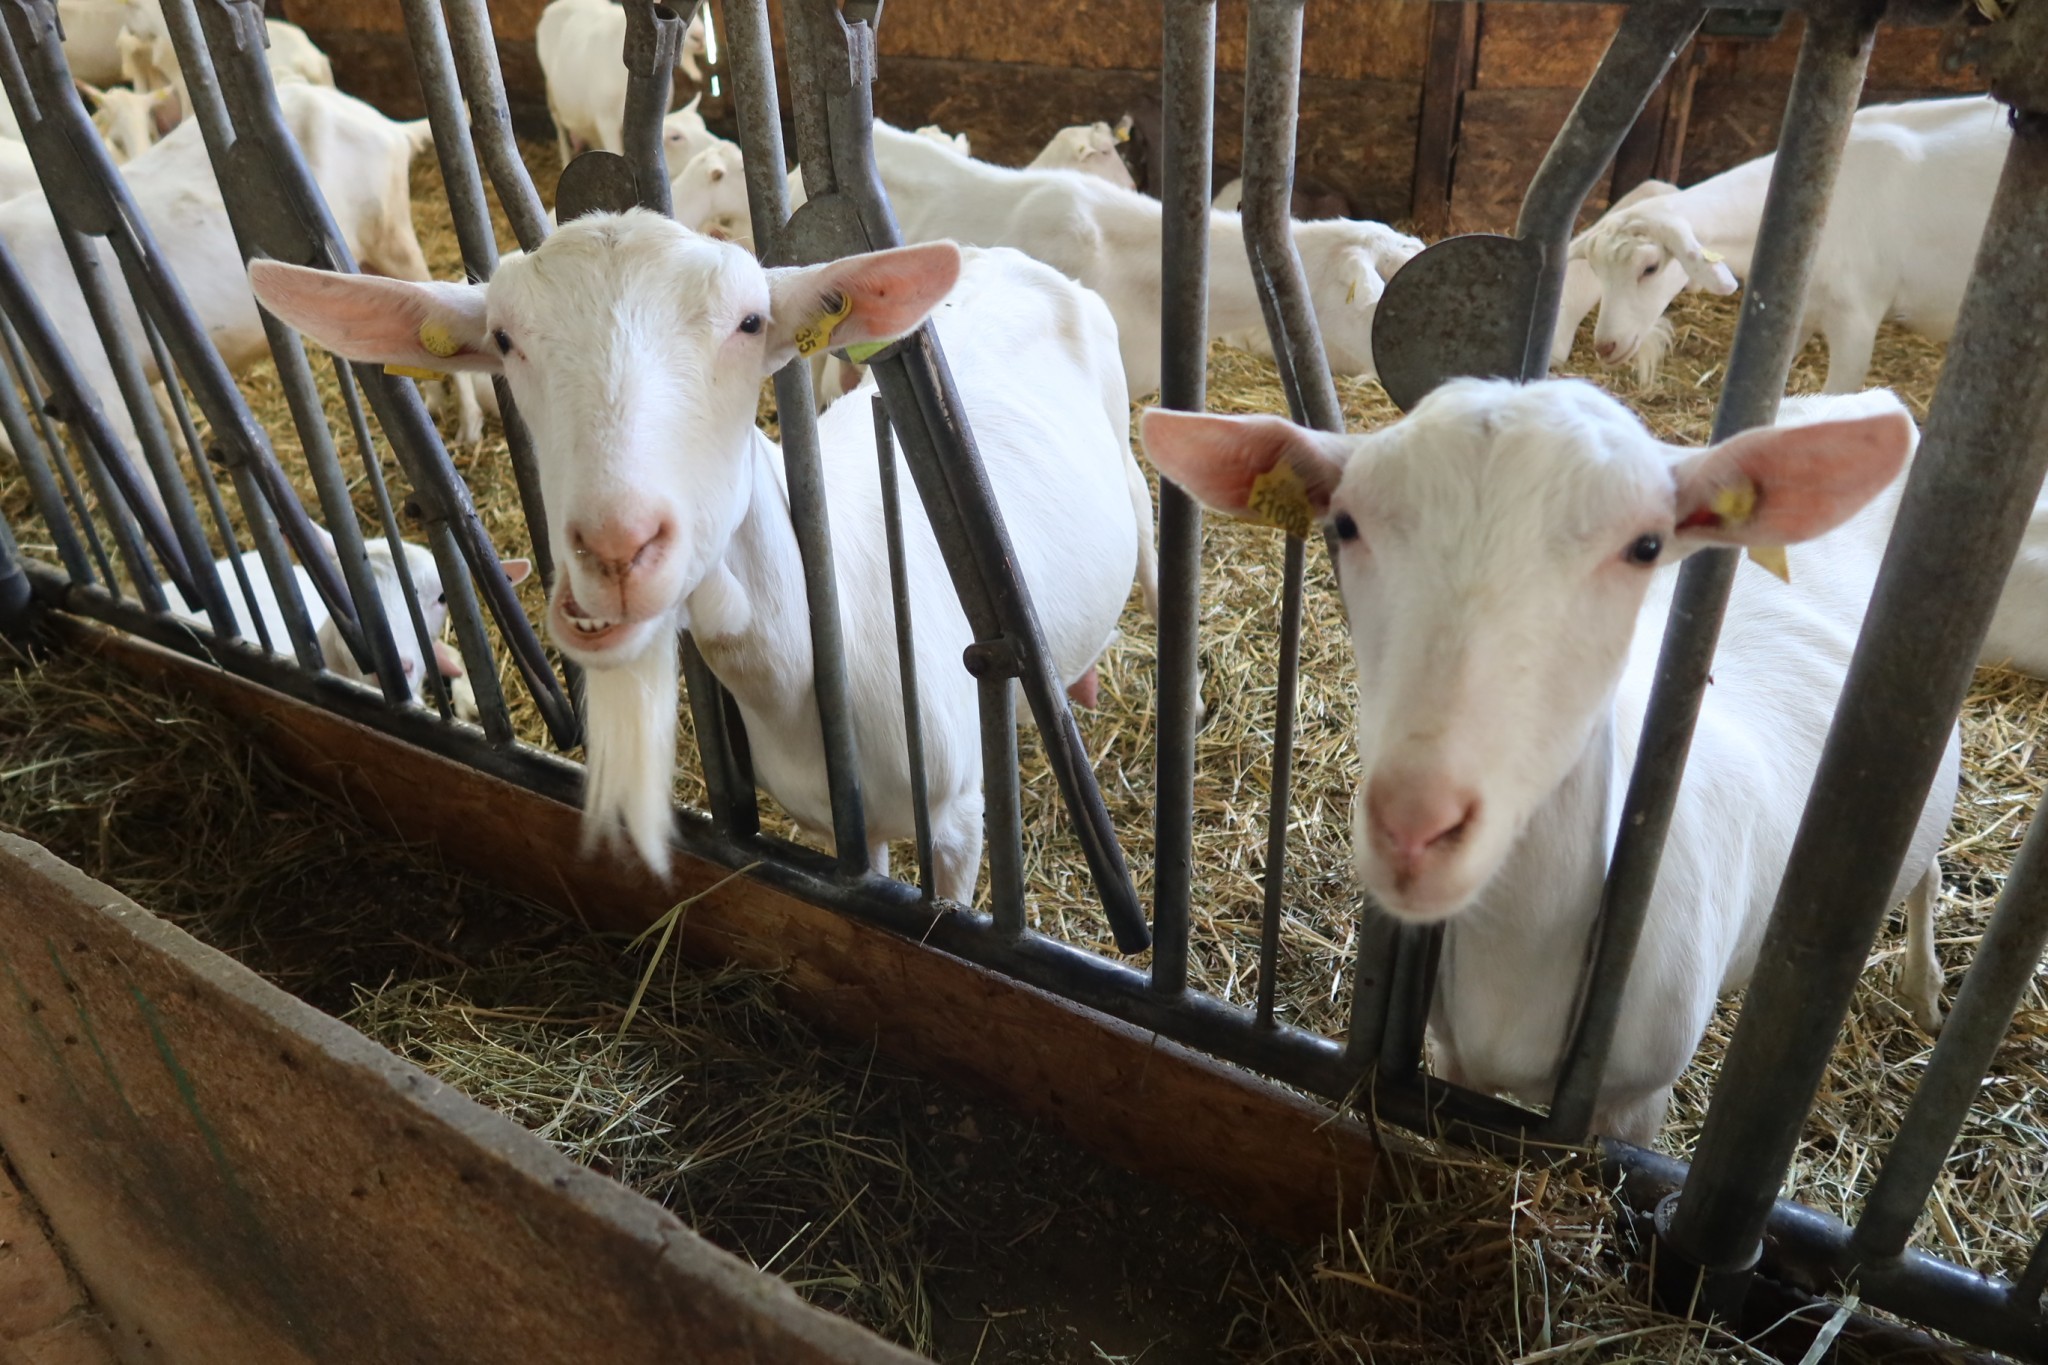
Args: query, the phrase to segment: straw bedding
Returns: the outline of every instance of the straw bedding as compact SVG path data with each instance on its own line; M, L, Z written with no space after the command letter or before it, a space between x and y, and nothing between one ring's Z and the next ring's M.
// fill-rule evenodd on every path
M1143 1218L1092 1161L994 1114L816 1040L773 1007L767 979L662 966L630 1029L619 1025L644 960L437 868L430 853L346 837L348 817L291 788L215 722L73 663L16 669L0 696L0 816L590 1163L667 1202L712 1237L786 1276L805 1293L947 1360L1399 1360L1752 1360L1754 1352L1654 1318L1622 1279L1606 1196L1584 1172L1534 1173L1404 1146L1386 1208L1313 1256L1289 1258L1153 1191ZM1210 718L1197 743L1194 983L1238 1002L1255 992L1281 574L1278 534L1212 519L1206 537L1201 652ZM1310 1029L1341 1029L1356 910L1346 871L1351 705L1347 642L1324 557L1311 554L1278 992L1283 1018ZM2048 1184L2042 1088L2048 1081L2048 995L2036 981L1936 1193L1924 1244L1983 1270L2017 1270ZM1944 862L1948 893L1939 935L1952 986L1987 918L2041 785L2033 763L2048 687L1986 671L1968 703L1965 780ZM1850 1215L1932 1045L1892 1002L1897 923L1881 939L1792 1175L1796 1195ZM1081 729L1142 896L1150 887L1154 636L1134 598ZM1600 373L1670 439L1704 439L1736 313L1731 302L1686 295L1672 311L1673 341L1660 378L1647 386ZM1031 913L1045 931L1113 952L1033 730L1022 735ZM1085 1305L1095 1277L1018 1272L1001 1284L1037 1304L1020 1318L986 1276L1015 1268L1038 1219L1068 1233L1085 1224L1122 1251L1108 1277L1129 1287L1122 1308L1054 1323L1044 1300ZM503 554L529 548L496 426L455 457ZM1285 410L1271 363L1219 345L1210 358L1210 407L1228 413ZM1873 371L1924 416L1941 349L1888 328ZM1733 1003L1718 1015L1661 1146L1688 1151L1734 1017ZM414 215L437 275L460 276L436 173L419 168ZM312 505L274 375L263 366L244 386ZM1397 415L1376 384L1339 384L1353 430ZM328 399L366 526L373 509L328 376ZM7 515L36 549L18 478L5 493ZM544 742L536 714L514 685L515 718L528 741ZM1794 390L1819 388L1818 344L1800 359ZM533 146L528 159L551 185L553 150ZM1114 1329L1150 1324L1161 1334L1125 1342ZM769 827L802 838L764 799ZM678 796L701 794L686 761ZM1596 373L1583 347L1572 368Z

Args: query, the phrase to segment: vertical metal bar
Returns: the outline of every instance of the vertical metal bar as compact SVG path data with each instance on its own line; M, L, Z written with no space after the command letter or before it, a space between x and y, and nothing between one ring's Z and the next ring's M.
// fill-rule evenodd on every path
M1576 216L1674 62L1696 32L1705 10L1683 5L1638 4L1628 8L1602 60L1530 182L1518 219L1515 236L1542 247L1542 265L1522 369L1524 380L1542 379L1548 372L1550 348L1557 321L1569 240Z
M685 27L684 21L668 5L649 0L628 0L624 5L627 22L623 56L629 74L623 128L625 157L634 170L641 204L666 216L670 211L670 185L663 149L663 120L668 110Z
M53 466L106 590L118 599L122 591L76 475L67 457L65 445L48 413L31 367L12 325L0 313L0 343L4 343L6 365L14 385L32 406L35 432L28 446L16 441L18 458ZM74 581L90 582L92 576L73 574ZM28 453L29 445L37 448L33 458Z
M471 140L472 128L491 129L509 141L502 80L493 55L471 52L471 86L484 85L470 102L472 124L465 126L456 59L438 0L404 0L405 21L415 67L427 102L430 125L462 257L470 280L489 280L497 271L499 257L475 147ZM544 585L553 589L554 567L543 495L530 432L517 413L502 374L492 379L534 563ZM500 184L501 201L508 203L535 194L522 164L516 174L494 175L494 179L515 181L510 199ZM468 40L477 41L476 24L483 25L482 40L488 44L488 17L470 13ZM478 134L486 156L504 154L489 135ZM464 382L461 376L451 376L451 383Z
M888 552L905 726L909 777L920 888L928 900L935 894L928 789L918 687L911 601L897 473L897 459L886 406L878 394L872 401L883 513Z
M1273 1023L1280 927L1284 911L1287 830L1298 691L1299 660L1303 609L1305 541L1289 535L1285 542L1283 594L1267 838L1262 894L1262 916L1256 1020L1265 1027Z
M248 616L259 644L267 653L276 651L264 613L259 608L233 524L168 351L156 327L145 317L140 319L144 336L163 383L187 455L199 481L220 539L223 560L248 608Z
M835 576L811 381L807 363L799 357L774 378L790 511L803 565L818 705L833 817L836 860L842 876L859 876L868 869L869 854ZM762 0L742 0L727 7L735 96L748 179L751 212L762 259L782 263L783 225L787 217L772 61ZM829 179L830 154L819 127L813 141L804 143L807 186ZM805 6L798 4L784 11L790 30L796 106L803 106L806 88L796 51Z
M232 639L237 633L234 615L217 576L209 572L212 556L150 390L150 385L114 302L95 243L59 221L57 231L116 385L117 394L127 411L148 472L152 476L160 507L193 574L197 592L186 599L206 618L216 634ZM133 458L125 448L119 452L124 461ZM90 346L90 337L77 340Z
M1388 1004L1397 972L1401 926L1367 899L1361 908L1353 970L1352 1001L1343 1054L1348 1065L1361 1070L1378 1064L1386 1037Z
M423 672L422 685L431 685L431 695L444 720L452 715L446 683L435 660L434 641L425 623L422 601L411 573L402 535L352 366L338 357L331 358L352 433L390 551L413 633L419 648Z
M1321 430L1341 433L1344 427L1341 406L1328 367L1305 276L1293 238L1291 212L1304 0L1253 0L1248 9L1241 215L1245 244L1280 375L1294 419ZM1287 821L1290 804L1306 545L1288 536L1283 553L1283 597L1264 884L1258 1021L1270 1025L1279 928L1285 885Z
M1793 1152L1933 777L1940 764L2006 575L2048 468L2048 205L2048 114L2021 113L1929 415L1922 454L1915 462L1742 1012L1725 1058L1689 1178L1669 1219L1665 1249L1710 1272L1738 1271L1753 1258L1775 1193Z
M1193 877L1193 793L1199 686L1198 666L1202 531L1201 507L1175 484L1159 482L1157 655L1159 715L1155 767L1153 950L1151 980L1155 991L1174 996L1186 990ZM1216 30L1216 0L1165 0L1163 61L1164 145L1161 328L1161 405L1199 413L1206 407L1209 248Z
M2038 1241L2021 1276L2014 1287L2013 1298L2022 1311L2041 1314L2044 1294L2048 1294L2048 1235L2044 1235Z
M990 907L997 935L1012 939L1022 937L1026 927L1025 892L1022 852L1021 792L1016 745L1015 683L1009 675L997 671L977 679L982 733L986 831L990 885Z
M450 42L470 111L469 130L515 235L523 250L532 251L549 233L545 207L518 152L486 0L445 0Z
M474 586L450 519L443 517L428 521L429 546L437 563L459 649L468 672L485 734L494 744L508 744L516 737L498 679Z
M1900 1254L1950 1151L2048 943L2048 822L2037 812L1941 1034L1853 1231L1850 1249L1861 1257L1890 1258Z
M124 564L144 606L156 611L165 611L167 599L143 549L146 540L183 593L191 583L178 543L104 415L92 390L86 385L21 271L13 253L0 242L0 312L14 325L65 420L77 436L80 455ZM199 601L195 592L186 592L186 601Z
M1581 1018L1564 1058L1544 1138L1568 1143L1583 1140L1590 1126L1634 951L1652 892L1737 562L1734 550L1708 550L1690 556L1680 573L1603 893ZM1826 211L1858 97L1876 23L1875 14L1814 13L1810 16L1788 97L1781 138L1759 227L1757 255L1748 281L1712 434L1715 441L1773 421L1800 339L1799 322Z
M687 631L681 639L680 661L711 813L720 830L739 840L759 833L758 798L749 763L744 756L745 731L736 704L721 685Z
M32 587L20 559L18 542L4 515L0 515L0 635L18 639L27 634L32 625L34 612Z
M64 497L38 433L30 423L14 383L0 375L0 425L14 451L38 513L49 530L54 547L68 576L75 582L89 585L97 582L92 566L66 507ZM61 448L55 454L62 460ZM109 570L106 581L113 581Z

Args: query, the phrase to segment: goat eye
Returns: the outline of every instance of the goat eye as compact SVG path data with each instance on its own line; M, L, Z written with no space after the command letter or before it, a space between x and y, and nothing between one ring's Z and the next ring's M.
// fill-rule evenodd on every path
M1656 275L1661 268L1661 263L1653 263L1644 267L1641 278L1648 279Z
M1359 536L1358 526L1350 514L1339 512L1334 519L1333 526L1339 541L1347 543L1355 541Z
M492 337L501 354L508 354L512 348L512 342L507 332L503 328L493 330Z
M1661 536L1654 534L1645 534L1633 541L1624 552L1624 558L1627 562L1638 565L1647 566L1656 564L1661 554L1663 544Z
M760 314L748 314L741 321L738 326L740 332L751 335L757 334L762 330L763 320Z

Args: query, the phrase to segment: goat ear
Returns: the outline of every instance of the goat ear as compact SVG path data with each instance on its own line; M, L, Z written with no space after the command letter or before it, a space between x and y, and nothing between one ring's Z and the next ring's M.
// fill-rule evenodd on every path
M104 105L106 97L103 90L81 79L74 78L73 85L87 105L95 111Z
M442 677L448 679L460 678L465 675L465 667L458 652L442 640L434 639L432 643L435 667Z
M1208 508L1268 524L1306 538L1314 521L1325 516L1342 474L1349 444L1342 438L1302 428L1281 418L1268 416L1224 416L1149 409L1141 416L1141 438L1147 457L1160 473Z
M1855 515L1897 477L1916 438L1912 421L1901 409L1862 418L1751 430L1691 455L1676 466L1676 523L1679 535L1705 545L1780 546L1820 537Z
M166 87L152 98L150 110L156 134L160 138L166 136L182 122L183 108L174 88Z
M267 260L252 260L248 268L250 284L260 304L323 347L350 360L434 371L500 371L500 358L486 340L484 284L416 283L381 277L323 271Z
M500 566L508 581L515 586L525 581L530 575L532 566L530 560L522 557L501 560Z
M1370 307L1376 305L1384 292L1385 284L1370 254L1361 247L1345 251L1340 259L1339 282L1345 286L1345 302L1347 306Z
M1717 253L1709 253L1699 241L1690 223L1673 215L1659 215L1644 224L1658 242L1682 266L1692 287L1716 295L1734 294L1739 287L1736 277Z
M769 273L773 319L767 357L770 371L785 365L793 353L807 356L825 348L896 339L916 329L955 285L962 265L958 246L943 241L859 255L810 267L773 269Z

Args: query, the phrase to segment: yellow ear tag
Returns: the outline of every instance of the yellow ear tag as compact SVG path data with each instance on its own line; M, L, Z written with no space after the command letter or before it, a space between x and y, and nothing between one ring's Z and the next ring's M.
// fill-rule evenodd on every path
M1348 305L1354 303L1357 289L1357 282L1354 277L1347 290L1346 303Z
M1790 580L1787 550L1782 546L1752 546L1747 549L1747 556L1751 561L1789 585Z
M436 382L446 378L445 373L421 368L396 365L387 365L383 367L386 374L413 379L422 382Z
M431 319L421 324L418 331L418 339L422 347L433 355L445 358L455 356L462 348L460 341L442 324Z
M1711 250L1703 250L1702 256L1705 261L1711 264L1719 264L1724 262L1725 258L1722 254Z
M1720 490L1710 499L1710 506L1724 524L1737 525L1747 522L1754 513L1757 497L1754 484L1746 482ZM1785 546L1750 546L1746 552L1749 559L1784 582L1789 583L1789 563Z
M833 329L851 315L853 304L850 296L842 295L839 307L834 311L812 322L798 328L795 333L795 341L799 355L807 357L828 346Z
M1313 525L1313 513L1306 490L1294 468L1282 459L1252 481L1246 503L1248 519L1280 529L1295 537L1305 539L1310 535Z

